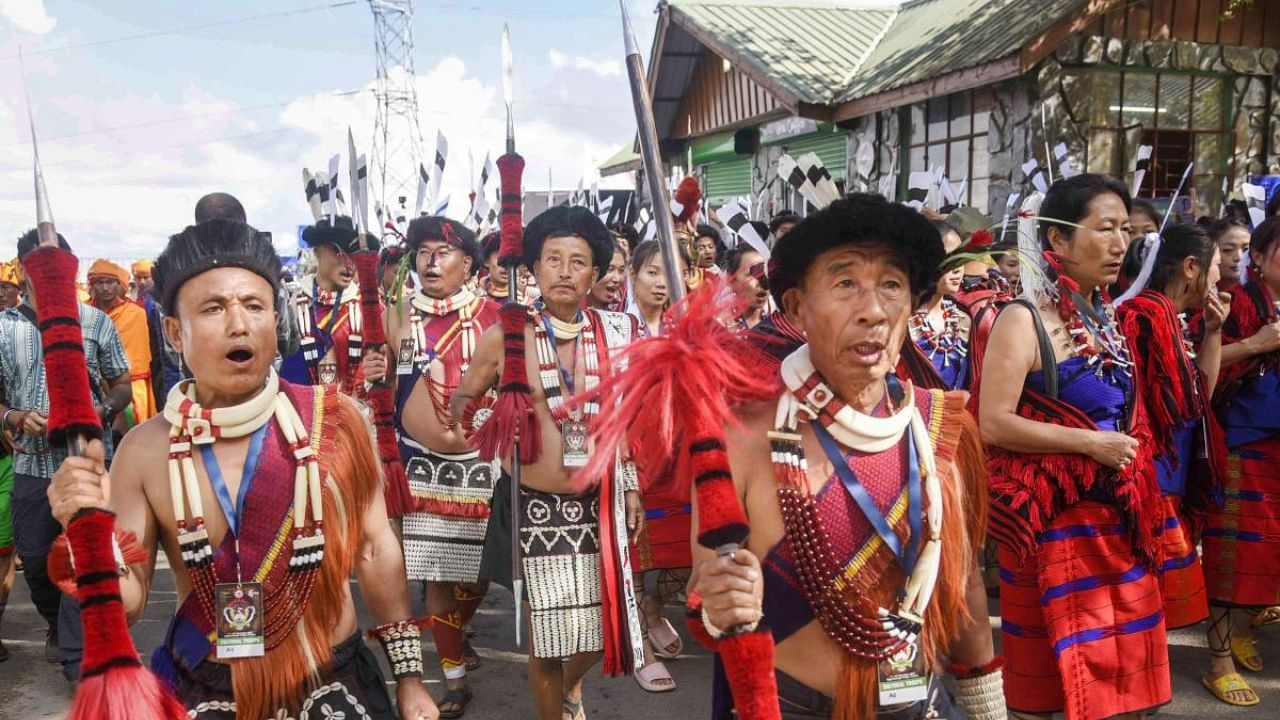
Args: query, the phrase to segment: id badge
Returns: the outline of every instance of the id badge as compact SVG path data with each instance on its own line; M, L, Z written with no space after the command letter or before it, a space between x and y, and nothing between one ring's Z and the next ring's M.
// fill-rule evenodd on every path
M412 374L414 361L414 341L410 338L404 338L400 343L397 357L396 374L400 376L404 376Z
M318 375L320 383L325 385L334 384L337 379L338 373L338 364L330 362L321 362L318 367Z
M879 706L883 707L923 701L928 697L928 678L920 661L918 643L912 643L888 659L878 662L878 676Z
M265 647L263 597L263 589L261 583L252 582L248 583L223 583L215 586L215 605L217 613L216 644L216 658L221 659L231 659L263 656Z
M588 443L588 430L587 425L584 421L565 420L562 429L562 439L563 463L564 467L581 467L586 465L590 458Z

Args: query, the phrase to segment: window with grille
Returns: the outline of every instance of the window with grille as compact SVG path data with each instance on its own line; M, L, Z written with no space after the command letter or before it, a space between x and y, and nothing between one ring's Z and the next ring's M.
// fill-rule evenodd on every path
M905 196L906 180L910 172L942 168L963 203L987 212L989 183L989 165L988 135L992 98L990 90L984 88L960 92L914 104L905 109L902 126L906 160L899 175L900 193Z

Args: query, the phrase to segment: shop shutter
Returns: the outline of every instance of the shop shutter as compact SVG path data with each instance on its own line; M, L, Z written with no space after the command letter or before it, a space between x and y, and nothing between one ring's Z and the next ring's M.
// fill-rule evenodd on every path
M753 156L746 156L735 159L708 163L701 167L704 181L704 193L709 204L715 207L742 196L751 197L752 191Z
M810 152L815 152L822 161L834 180L841 181L845 179L848 165L847 142L847 134L842 132L818 132L796 138L779 141L776 145L784 147L789 155L797 159Z

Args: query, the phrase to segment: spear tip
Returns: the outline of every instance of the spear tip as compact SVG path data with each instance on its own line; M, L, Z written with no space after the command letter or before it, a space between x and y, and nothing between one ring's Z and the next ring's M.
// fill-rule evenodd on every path
M625 53L627 56L640 54L633 27L626 6L625 0L619 0L619 3L622 15L624 31Z

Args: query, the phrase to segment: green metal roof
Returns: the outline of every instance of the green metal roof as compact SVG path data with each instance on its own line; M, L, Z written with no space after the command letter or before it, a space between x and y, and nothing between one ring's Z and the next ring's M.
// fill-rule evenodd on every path
M820 105L837 105L956 70L979 66L1011 55L1086 0L914 0L901 4L843 0L668 0L673 19L721 54L750 65L757 75L766 77L794 98L778 98Z
M715 38L722 47L731 49L760 74L767 76L800 102L829 105L842 86L832 79L843 79L874 47L877 39L892 20L896 11L891 8L869 9L848 3L790 0L763 2L747 0L671 0L671 9L696 25L690 30L703 32Z
M641 162L641 156L635 149L636 142L633 140L622 147L609 158L599 165L598 169L602 176L609 176L639 169Z

